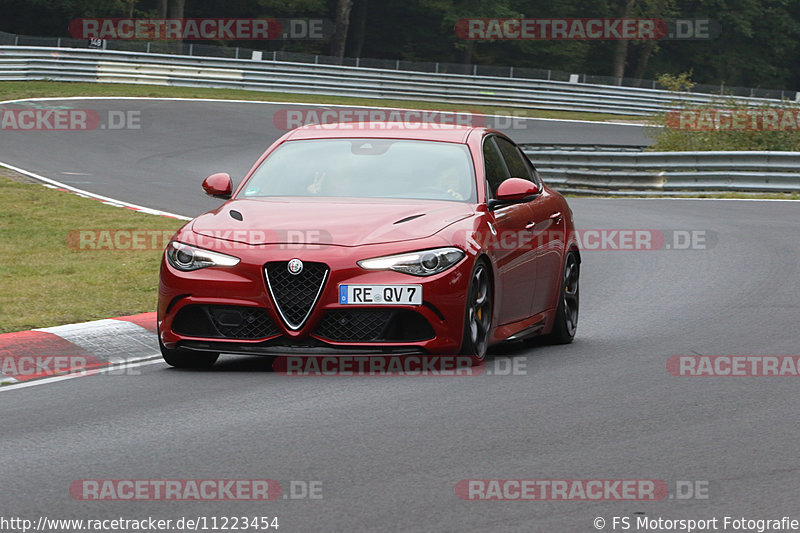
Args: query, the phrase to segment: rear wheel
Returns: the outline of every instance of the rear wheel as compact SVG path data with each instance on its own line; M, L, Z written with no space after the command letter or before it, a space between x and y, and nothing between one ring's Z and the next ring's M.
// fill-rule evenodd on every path
M580 266L575 252L569 252L566 257L555 320L552 332L546 339L553 344L566 344L572 342L576 332L578 319L579 297L579 276Z
M472 356L476 362L481 362L485 357L488 348L492 319L492 311L493 291L490 277L489 268L484 261L479 261L474 268L469 284L465 317L464 331L461 349L461 354Z
M214 353L197 352L179 349L168 349L159 341L160 351L165 362L171 366L178 368L193 368L198 369L211 367L217 360L220 354Z

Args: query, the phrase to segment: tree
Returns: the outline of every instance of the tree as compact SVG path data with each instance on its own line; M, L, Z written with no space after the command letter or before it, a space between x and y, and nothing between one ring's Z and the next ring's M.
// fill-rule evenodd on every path
M330 55L340 58L344 58L345 49L350 21L350 15L353 4L353 0L337 0L337 5L335 15L335 33L331 42Z

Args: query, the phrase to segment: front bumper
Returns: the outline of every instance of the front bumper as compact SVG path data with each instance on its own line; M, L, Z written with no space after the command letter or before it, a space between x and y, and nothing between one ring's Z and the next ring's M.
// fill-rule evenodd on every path
M159 288L158 325L160 338L165 347L239 354L282 355L431 354L456 353L460 348L463 331L465 300L472 264L469 256L446 271L430 277L419 277L391 271L366 271L355 264L358 260L407 251L395 243L354 248L325 245L300 246L280 245L254 246L232 251L220 250L240 258L241 262L234 267L211 267L189 272L178 271L162 258ZM269 262L294 260L325 263L330 269L317 301L304 324L297 331L289 327L279 312L267 285L264 266ZM423 302L420 306L398 305L364 306L339 304L339 284L422 284Z

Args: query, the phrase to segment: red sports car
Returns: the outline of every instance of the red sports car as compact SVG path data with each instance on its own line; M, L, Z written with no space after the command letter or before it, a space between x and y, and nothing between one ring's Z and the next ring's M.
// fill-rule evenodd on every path
M475 127L392 123L339 124L300 127L282 136L261 156L234 192L229 174L213 174L202 183L207 194L227 201L217 209L195 218L178 231L165 250L160 270L158 326L162 355L168 364L179 367L212 366L220 353L277 355L462 354L482 359L491 344L545 334L554 343L569 343L577 326L580 255L573 233L572 213L563 196L544 185L534 167L514 142L498 131Z

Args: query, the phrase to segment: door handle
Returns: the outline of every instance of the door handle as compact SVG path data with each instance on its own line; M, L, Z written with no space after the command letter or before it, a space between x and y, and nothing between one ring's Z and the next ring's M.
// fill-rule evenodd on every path
M535 225L536 223L532 221L525 226L526 231L527 230L532 229Z
M561 221L562 217L562 213L560 212L556 212L556 213L551 214L549 218L557 223L558 223Z

